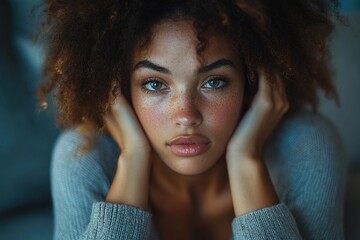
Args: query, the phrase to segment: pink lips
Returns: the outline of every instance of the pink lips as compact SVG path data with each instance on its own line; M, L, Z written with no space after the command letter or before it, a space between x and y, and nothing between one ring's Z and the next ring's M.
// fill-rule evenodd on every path
M203 137L199 136L195 136L191 135L193 136L181 136L177 137L169 142L167 145L169 146L171 151L176 155L182 157L191 157L199 155L207 151L209 147L209 140Z

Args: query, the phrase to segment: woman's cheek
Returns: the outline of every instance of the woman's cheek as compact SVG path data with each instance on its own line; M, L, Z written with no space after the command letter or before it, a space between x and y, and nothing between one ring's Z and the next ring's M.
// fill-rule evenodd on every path
M222 131L230 133L233 131L239 121L240 113L240 105L239 107L239 111L237 111L236 107L232 104L223 104L219 105L213 105L212 109L210 110L209 111L209 117L208 121L212 121L208 123L215 127L222 129Z
M134 108L138 117L140 122L148 136L151 136L158 131L161 127L165 126L164 123L166 120L166 110L162 108L159 104L148 99L143 99L134 104Z
M211 121L210 125L214 126L218 126L218 127L223 129L232 132L231 129L234 129L237 125L239 121L240 117L241 108L242 104L242 99L240 95L239 97L227 99L226 98L222 99L218 99L217 103L211 104L211 106L209 106L208 115L209 118L208 121Z

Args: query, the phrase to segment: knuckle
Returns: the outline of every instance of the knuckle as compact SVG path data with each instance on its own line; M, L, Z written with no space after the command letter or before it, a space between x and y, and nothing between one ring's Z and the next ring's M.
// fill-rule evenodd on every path
M274 109L274 105L273 102L266 98L262 98L260 99L259 100L259 105L260 105L262 109L267 110L269 111Z
M278 112L283 114L286 113L289 108L289 104L288 101L281 100L277 102L276 105L275 110Z

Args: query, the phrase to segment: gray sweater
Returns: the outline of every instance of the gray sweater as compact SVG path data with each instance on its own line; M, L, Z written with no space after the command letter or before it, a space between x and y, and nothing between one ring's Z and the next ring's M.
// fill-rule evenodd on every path
M346 165L343 160L341 144L338 134L331 123L325 118L319 115L304 111L292 117L284 119L269 140L265 150L265 160L281 203L277 205L259 210L234 218L232 225L233 239L343 239L343 201ZM55 219L55 239L65 240L70 239L137 239L141 240L150 239L157 239L156 231L151 219L151 213L126 205L106 203L104 201L114 176L120 151L117 145L109 136L101 135L96 135L96 144L90 151L82 152L78 150L86 140L74 129L63 132L60 136L54 149L51 173L52 191Z

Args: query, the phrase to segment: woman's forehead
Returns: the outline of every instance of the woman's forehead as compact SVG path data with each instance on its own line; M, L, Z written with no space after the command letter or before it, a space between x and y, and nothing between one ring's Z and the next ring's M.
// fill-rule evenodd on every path
M140 49L135 50L134 59L134 64L141 60L148 59L163 59L165 58L169 60L178 56L196 58L200 65L209 63L219 59L230 59L234 62L238 58L229 38L225 35L212 33L210 32L206 36L206 46L200 54L198 51L198 47L200 43L193 25L193 22L188 20L176 20L178 21L169 20L167 21L162 21L154 26L152 32L152 36L146 46Z

